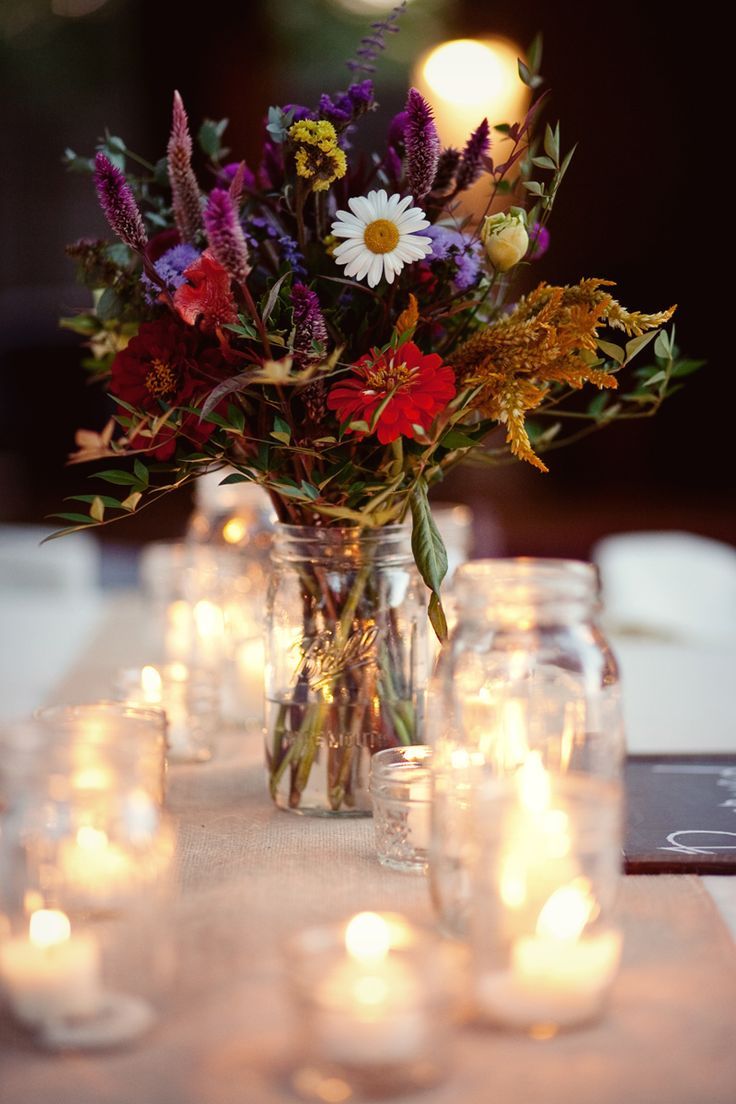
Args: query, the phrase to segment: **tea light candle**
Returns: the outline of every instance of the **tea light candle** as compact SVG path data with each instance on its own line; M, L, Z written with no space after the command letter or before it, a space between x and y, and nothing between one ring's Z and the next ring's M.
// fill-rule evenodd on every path
M62 875L71 891L82 895L86 905L101 908L112 908L118 899L132 889L136 883L137 872L132 858L119 846L110 842L105 831L91 826L82 826L77 831L75 838L62 841L59 851L59 865Z
M64 912L54 909L38 909L30 915L28 937L17 937L0 946L0 977L12 1011L19 1021L29 1026L36 1026L64 1018L92 1016L98 1011L102 998L100 983L100 957L98 945L90 935L72 935L70 921Z
M180 661L159 666L147 665L139 669L129 669L119 672L117 691L131 705L162 708L166 715L167 760L183 762L207 761L212 755L211 739L219 714L219 689L215 672L204 668L192 668Z
M539 916L534 936L520 936L512 945L510 970L480 978L478 989L479 1002L483 1012L512 1026L525 1027L549 1023L562 1028L591 1019L597 1012L618 968L622 942L620 933L611 930L583 935L583 928L595 913L595 902L583 877L560 888L548 899Z
M345 955L326 976L315 992L316 1018L315 1027L323 1057L329 1061L348 1066L381 1066L407 1063L418 1058L426 1045L429 1026L418 979L410 965L391 953L391 930L385 918L375 913L359 913L349 922L345 931Z

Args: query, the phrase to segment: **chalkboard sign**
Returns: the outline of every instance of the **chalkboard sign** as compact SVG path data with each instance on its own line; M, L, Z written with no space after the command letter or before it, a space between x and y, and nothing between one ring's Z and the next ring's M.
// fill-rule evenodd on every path
M632 874L680 873L717 874L736 874L736 755L691 755L651 756L630 756L625 769L627 808L627 823L624 856L626 872Z

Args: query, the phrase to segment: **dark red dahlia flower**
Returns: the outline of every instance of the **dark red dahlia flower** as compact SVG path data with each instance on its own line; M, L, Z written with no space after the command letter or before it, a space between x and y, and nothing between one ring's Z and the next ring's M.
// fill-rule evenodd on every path
M196 445L203 445L216 427L193 413L174 414L152 436L140 431L149 428L146 417L153 423L171 408L194 405L216 385L225 373L225 366L217 350L207 349L200 352L198 334L169 317L161 319L141 325L139 332L115 358L112 365L110 390L113 397L133 407L141 413L141 420L130 438L131 447L151 449L157 459L167 459L174 454L177 434L181 434Z
M382 354L376 352L363 356L353 367L355 376L337 384L330 391L327 402L328 408L336 412L341 421L362 420L370 424L378 408L385 402L374 430L380 442L386 445L401 436L414 438L416 425L426 432L434 420L456 394L454 371L443 363L438 354L423 354L413 342L407 342L399 348Z

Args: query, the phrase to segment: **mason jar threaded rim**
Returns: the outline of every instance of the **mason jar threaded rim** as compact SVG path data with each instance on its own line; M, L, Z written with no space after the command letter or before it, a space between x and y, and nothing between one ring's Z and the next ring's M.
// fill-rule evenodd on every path
M501 618L521 610L528 614L535 610L542 611L565 606L573 606L595 614L600 608L600 582L597 568L590 562L564 558L511 557L505 558L476 560L459 566L455 579L455 592L459 608L464 613L489 614L497 609Z
M410 540L410 531L404 524L391 524L379 527L347 526L304 526L278 522L275 526L271 554L274 564L289 562L301 563L308 562L331 566L371 562L378 563L382 566L410 566L413 562Z

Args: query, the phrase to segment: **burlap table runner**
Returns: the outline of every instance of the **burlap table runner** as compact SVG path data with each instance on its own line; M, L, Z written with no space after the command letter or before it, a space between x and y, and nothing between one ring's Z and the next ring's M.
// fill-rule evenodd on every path
M370 821L334 822L295 817L275 811L265 794L259 733L224 733L219 757L207 766L177 768L171 773L170 803L178 831L179 882L171 934L180 954L180 977L171 996L169 1012L150 1037L128 1052L60 1057L37 1052L5 1019L0 1019L0 1104L285 1104L292 1099L286 1080L295 1028L287 990L282 946L284 938L304 925L345 916L364 908L400 910L416 921L432 922L426 883L422 878L386 871L376 863ZM443 1086L411 1099L443 1104L735 1104L736 1085L736 950L713 904L697 877L624 878L621 901L626 953L607 1016L599 1025L543 1042L466 1026L454 1034L452 1067ZM105 693L113 666L134 660L135 611L128 603L93 645L55 697L81 700Z

